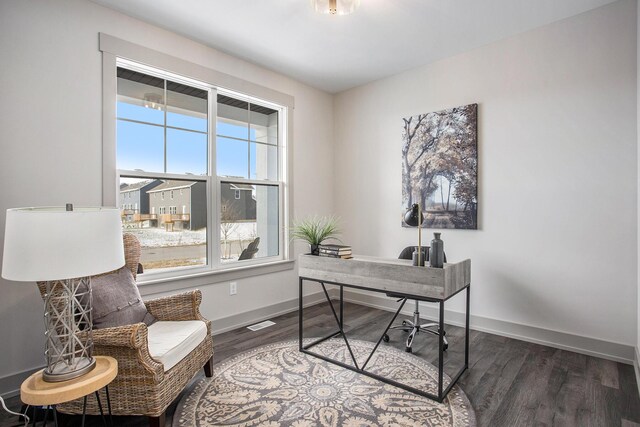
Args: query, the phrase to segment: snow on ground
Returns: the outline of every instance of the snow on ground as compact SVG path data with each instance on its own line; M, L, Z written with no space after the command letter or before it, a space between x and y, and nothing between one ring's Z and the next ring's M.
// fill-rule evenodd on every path
M177 246L198 245L206 243L206 229L194 230L165 231L165 228L134 228L130 229L125 229L124 232L134 234L140 241L142 247L168 247Z
M183 246L198 245L206 244L206 228L198 230L185 230L167 231L163 228L125 228L124 232L134 234L140 241L142 247L150 248ZM229 231L227 237L229 241L246 240L253 240L256 236L256 223L236 223L229 227ZM220 239L224 239L222 232Z

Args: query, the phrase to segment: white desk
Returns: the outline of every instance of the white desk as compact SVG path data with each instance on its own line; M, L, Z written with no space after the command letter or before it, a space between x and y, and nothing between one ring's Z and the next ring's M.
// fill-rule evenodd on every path
M357 256L351 259L344 259L306 255L299 255L299 350L305 353L426 397L442 402L449 391L468 367L469 339L469 309L471 261L469 259L456 263L445 264L443 268L415 267L410 261L404 260ZM438 394L434 395L366 371L366 366L408 299L412 299L439 303L439 368ZM344 287L348 287L383 293L390 297L399 298L402 302L392 319L382 334L366 362L360 368L353 354L343 327L343 295ZM443 390L444 302L466 289L465 364L454 377L446 389ZM320 338L311 343L303 345L303 286L305 280L320 283L337 323L339 330L325 337ZM354 366L340 362L310 351L313 346L339 335L342 336L354 362ZM326 289L325 283L340 286L339 315L336 311Z

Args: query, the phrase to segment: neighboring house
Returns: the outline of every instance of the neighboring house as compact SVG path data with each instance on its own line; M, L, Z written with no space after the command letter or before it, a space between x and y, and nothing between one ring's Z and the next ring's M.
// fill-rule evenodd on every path
M207 222L206 213L206 205L207 201L206 192L206 183L202 181L191 181L167 180L154 188L147 191L151 215L156 215L158 227L164 227L168 229L187 229L194 230L206 227Z
M241 184L227 183L223 182L221 192L221 216L223 222L231 222L256 221L256 201L253 192L253 186L248 184Z
M128 221L134 220L136 214L150 214L149 198L148 191L162 184L162 181L158 180L147 180L141 182L130 184L124 184L120 186L120 201L119 205L123 216L123 220Z

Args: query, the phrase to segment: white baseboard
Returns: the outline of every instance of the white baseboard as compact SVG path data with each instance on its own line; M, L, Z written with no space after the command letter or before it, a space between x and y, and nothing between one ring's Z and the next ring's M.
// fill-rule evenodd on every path
M639 395L640 397L640 343L638 343L638 347L635 348L635 356L634 367Z
M561 349L628 364L634 364L634 346L617 343L530 326L478 316L471 314L470 319L471 329ZM398 306L395 300L382 296L345 289L344 295L345 301L363 305L388 311L396 311ZM445 309L445 322L457 326L465 326L465 317L464 313ZM420 306L421 318L438 321L438 309L425 303ZM401 314L411 315L413 311L413 305L406 304Z
M8 375L0 378L0 396L5 399L13 397L19 395L21 383L33 373L39 370L45 368L44 364L43 366L25 370L20 372Z

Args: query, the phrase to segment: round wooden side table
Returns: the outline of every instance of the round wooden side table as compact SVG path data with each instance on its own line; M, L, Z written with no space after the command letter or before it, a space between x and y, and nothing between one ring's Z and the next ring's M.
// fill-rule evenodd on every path
M49 406L53 409L54 423L58 427L56 405L84 397L83 403L82 426L84 426L86 412L87 396L95 392L103 423L106 427L106 421L98 391L105 387L110 424L114 425L111 419L111 407L108 386L118 374L118 363L114 358L107 356L94 356L96 363L95 368L84 375L70 380L59 382L47 382L43 380L43 370L34 373L21 384L21 399L24 404L35 406L46 406L45 423Z

